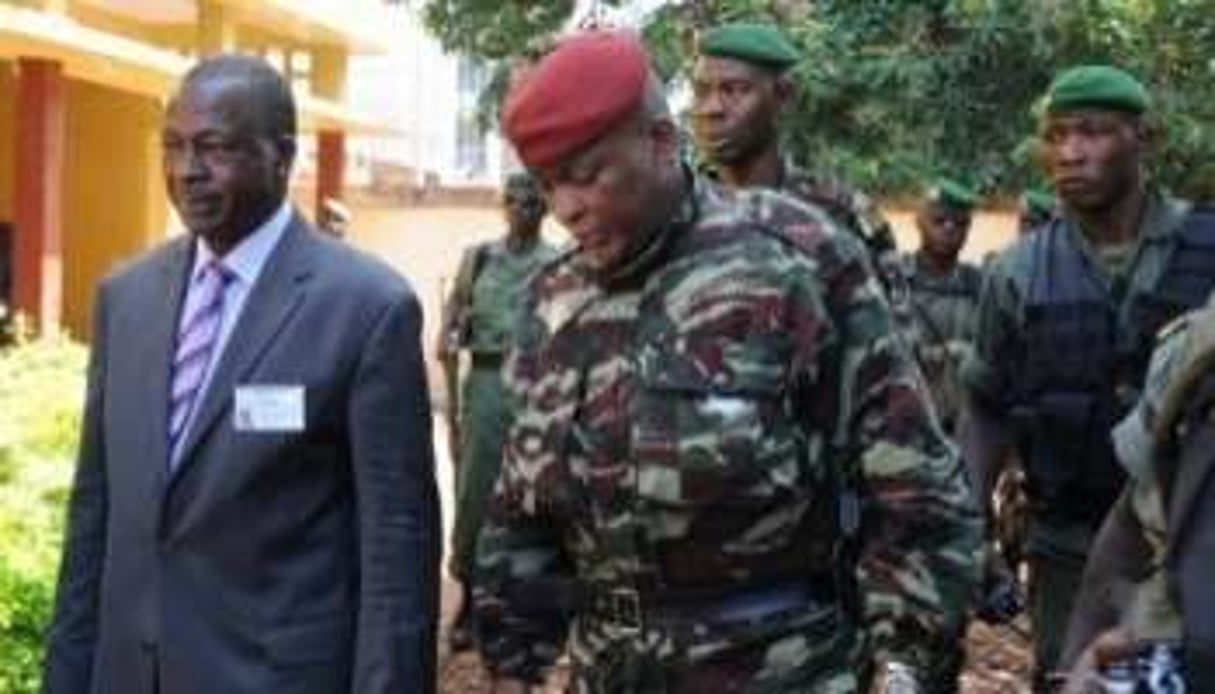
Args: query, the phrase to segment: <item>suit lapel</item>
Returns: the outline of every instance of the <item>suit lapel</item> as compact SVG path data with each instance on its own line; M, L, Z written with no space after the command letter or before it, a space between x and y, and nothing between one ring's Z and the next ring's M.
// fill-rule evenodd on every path
M311 273L311 241L304 223L295 217L267 261L247 298L200 403L196 416L187 433L172 480L180 479L198 456L198 447L220 420L222 415L230 410L235 387L252 372L260 357L273 342L303 299L306 279Z
M149 451L149 460L158 464L148 465L148 473L154 477L155 483L149 487L157 493L164 488L168 462L168 412L172 357L175 347L178 318L184 299L188 273L192 263L193 237L186 235L172 242L163 263L156 269L155 285L139 296L140 305L132 313L139 321L136 332L143 347L138 349L133 363L138 365L139 371L132 379L134 401L149 413L144 430L144 450Z

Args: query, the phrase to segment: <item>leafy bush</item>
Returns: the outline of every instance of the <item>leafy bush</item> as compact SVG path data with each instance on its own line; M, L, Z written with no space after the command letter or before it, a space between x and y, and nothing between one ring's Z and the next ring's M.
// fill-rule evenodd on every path
M991 192L1018 193L1026 184L1041 183L1033 163L1016 152L1037 127L1030 108L1059 69L1081 63L1108 62L1125 67L1145 82L1154 97L1153 121L1161 133L1151 165L1157 178L1175 191L1198 198L1215 198L1215 22L1210 21L1213 0L888 0L869 2L848 0L701 0L666 4L647 20L644 33L660 73L667 78L687 77L698 30L726 20L776 21L800 48L804 59L792 75L800 94L786 124L789 151L811 168L836 171L871 193L881 196L920 192L922 179L949 172ZM484 0L436 0L426 4L425 21L446 48L497 61L534 52L584 4L565 0L537 0L527 3ZM481 103L492 113L505 85L501 71ZM608 6L627 4L622 0L602 0Z
M14 344L0 351L0 692L18 694L37 691L43 635L50 613L62 537L63 509L71 478L83 392L86 349L59 335L32 341L19 336Z

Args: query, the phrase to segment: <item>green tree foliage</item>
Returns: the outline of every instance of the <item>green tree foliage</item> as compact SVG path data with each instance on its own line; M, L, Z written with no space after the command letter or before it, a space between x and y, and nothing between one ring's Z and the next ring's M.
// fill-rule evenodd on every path
M50 615L62 537L63 515L73 465L84 383L85 348L58 336L34 341L19 339L15 345L0 349L0 441L0 693L21 694L37 692L44 632Z
M816 166L839 171L868 189L889 194L913 190L920 178L947 171L993 191L1015 192L1035 177L1029 141L1036 125L1030 108L1059 68L1084 62L1112 62L1130 70L1145 80L1156 99L1155 121L1160 134L1153 168L1165 183L1185 193L1209 198L1215 191L1215 0L816 0L701 0L672 3L652 17L643 32L662 75L677 79L687 71L697 29L716 22L743 19L777 21L801 47L806 58L794 74L801 90L787 130L793 153ZM448 48L498 60L537 51L567 21L575 3L567 1L434 0L427 8L427 21ZM505 84L502 78L484 102L491 113Z

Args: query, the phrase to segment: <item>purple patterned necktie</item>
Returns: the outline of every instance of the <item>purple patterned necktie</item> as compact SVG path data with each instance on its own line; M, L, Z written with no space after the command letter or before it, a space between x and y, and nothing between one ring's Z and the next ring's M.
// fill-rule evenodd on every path
M202 266L195 290L199 293L199 300L192 313L185 320L177 338L177 345L173 362L170 394L168 440L171 466L175 462L177 446L193 411L209 365L219 333L223 312L225 289L236 276L216 260Z

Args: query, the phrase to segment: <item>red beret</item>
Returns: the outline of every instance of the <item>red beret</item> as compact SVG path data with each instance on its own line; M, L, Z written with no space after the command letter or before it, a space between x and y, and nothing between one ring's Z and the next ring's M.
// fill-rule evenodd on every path
M621 119L634 111L642 101L649 72L648 55L637 37L627 32L598 30L580 33L562 41L536 65L521 76L508 93L502 111L503 130L528 168L541 168L552 165L603 135Z

